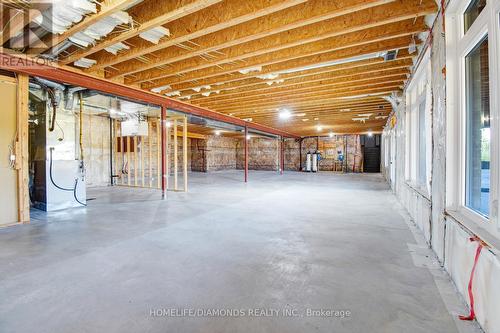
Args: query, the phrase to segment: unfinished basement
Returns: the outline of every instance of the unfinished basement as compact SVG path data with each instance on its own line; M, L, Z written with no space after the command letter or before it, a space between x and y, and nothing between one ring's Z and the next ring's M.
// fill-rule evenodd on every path
M261 332L500 333L500 0L1 0L0 9L0 333L50 332L159 332L206 333Z

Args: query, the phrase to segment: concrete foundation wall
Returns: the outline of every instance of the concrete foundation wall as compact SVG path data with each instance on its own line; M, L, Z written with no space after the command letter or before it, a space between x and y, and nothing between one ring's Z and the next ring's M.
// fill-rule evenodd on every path
M405 96L394 111L397 121L393 129L388 121L383 137L384 145L382 155L390 154L392 149L396 151L395 166L390 165L390 158L382 160L382 172L389 182L393 190L417 226L423 231L426 240L454 282L458 290L469 305L468 285L478 243L470 241L473 232L466 227L464 223L451 217L446 212L445 204L446 200L446 104L445 58L446 54L442 16L438 15L434 28L431 49L431 63L432 69L431 88L432 108L431 113L432 145L426 149L432 149L431 178L431 190L429 194L423 194L408 183L405 178L405 147L407 128L405 121ZM498 313L500 306L500 271L499 248L482 249L475 273L472 291L474 295L475 309L478 322L487 333L500 333L500 317ZM395 142L391 145L391 137L396 137Z

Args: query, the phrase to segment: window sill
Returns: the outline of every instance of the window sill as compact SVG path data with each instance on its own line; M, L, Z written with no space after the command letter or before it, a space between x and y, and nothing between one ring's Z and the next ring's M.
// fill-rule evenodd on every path
M480 224L485 223L495 223L486 219L474 213L469 211L464 211L467 210L463 208L460 210L446 210L445 214L447 215L464 227L472 233L477 236L491 247L491 249L496 255L500 255L500 239L485 228Z

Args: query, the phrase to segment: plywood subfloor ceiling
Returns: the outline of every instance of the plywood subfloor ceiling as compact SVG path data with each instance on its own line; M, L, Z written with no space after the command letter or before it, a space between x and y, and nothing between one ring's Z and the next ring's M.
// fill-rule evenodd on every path
M62 44L67 38L106 16L125 8L134 21L134 28L118 27L95 45L85 48L71 46L59 55L60 62L71 66L81 58L93 59L97 63L85 71L214 110L305 136L333 133L359 133L381 130L392 107L383 97L401 90L409 74L417 53L412 46L421 42L421 33L428 31L429 15L435 14L437 7L434 0L188 0L163 1L104 0L100 4L98 13L89 15L62 35L52 36L54 45ZM153 44L138 35L159 26L167 27L169 34ZM129 47L113 55L104 49L120 41ZM384 60L384 53L397 50L397 57L393 60ZM281 119L278 114L285 109L292 114L288 119Z

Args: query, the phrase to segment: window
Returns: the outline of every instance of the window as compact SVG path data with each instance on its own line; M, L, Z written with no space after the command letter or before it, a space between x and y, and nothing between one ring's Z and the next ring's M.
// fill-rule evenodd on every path
M446 211L477 234L486 233L500 239L499 199L500 187L500 35L500 0L451 0L445 12L446 29Z
M466 32L472 25L482 11L486 5L486 0L475 0L471 2L467 8L464 13L464 31Z
M430 193L430 159L431 149L430 110L431 106L430 91L430 79L431 75L430 68L430 51L426 51L414 75L406 92L406 112L407 144L406 175L407 181L411 186L416 188L425 194Z
M465 57L465 80L466 102L466 196L466 206L488 217L489 214L490 170L490 136L489 85L488 40L486 37Z

